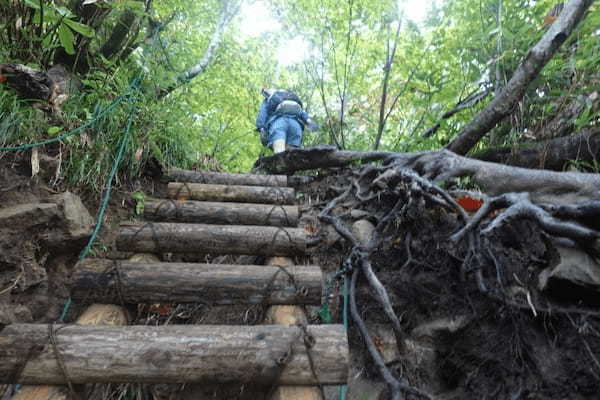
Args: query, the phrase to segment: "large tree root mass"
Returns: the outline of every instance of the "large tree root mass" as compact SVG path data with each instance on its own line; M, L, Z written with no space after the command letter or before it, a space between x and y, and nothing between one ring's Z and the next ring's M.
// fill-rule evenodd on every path
M339 168L337 172L324 176L320 191L327 187L327 201L313 205L323 226L330 225L339 235L346 258L336 276L347 275L350 282L349 301L352 334L361 338L372 374L387 382L391 399L445 398L478 399L557 398L592 399L600 388L600 266L597 262L600 249L600 174L530 170L466 158L447 151L412 154L340 152L327 147L287 152L259 162L263 168L281 172L307 169L313 159L319 167ZM388 360L376 332L372 331L374 324L387 324L395 341L397 360ZM365 239L352 230L357 218L372 223ZM368 160L382 162L349 169L351 163ZM477 209L464 210L464 198L479 204ZM463 179L461 192L456 191L456 178Z

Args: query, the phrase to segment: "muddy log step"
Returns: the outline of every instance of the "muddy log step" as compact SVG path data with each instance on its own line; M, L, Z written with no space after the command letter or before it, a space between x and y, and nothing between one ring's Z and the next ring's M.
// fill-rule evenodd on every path
M307 249L308 235L306 230L298 228L283 228L279 227L211 225L206 224L162 223L130 223L121 225L116 242L118 250L127 251L159 253L204 253L227 254L262 255L283 255L288 256L305 254Z
M148 220L171 222L180 222L235 225L297 226L299 215L299 210L297 206L270 205L261 204L243 203L210 202L167 200L150 200L145 202L144 209L144 218Z
M288 186L288 177L285 175L267 175L245 174L208 172L185 170L174 168L170 168L163 177L163 181L170 182L199 183L206 184L233 185L256 186L264 186L283 187Z
M73 276L72 298L90 301L140 303L177 302L199 302L214 305L255 304L294 304L319 305L322 293L322 272L318 266L287 266L283 267L271 266L176 263L136 263L97 259L87 259L78 263Z
M343 325L319 325L306 327L307 338L302 327L288 327L273 325L247 326L125 326L121 327L33 324L14 324L5 327L0 333L0 383L45 384L66 384L67 377L72 384L122 382L163 383L209 383L247 382L269 384L276 382L295 385L336 384L346 381L349 361L348 344Z
M295 189L284 187L237 186L227 185L204 184L184 183L168 183L168 198L180 200L194 200L214 202L230 202L292 205L295 201Z

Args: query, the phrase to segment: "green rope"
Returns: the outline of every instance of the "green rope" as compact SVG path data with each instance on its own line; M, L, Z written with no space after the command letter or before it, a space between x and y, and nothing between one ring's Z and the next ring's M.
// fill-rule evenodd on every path
M117 172L119 166L129 142L130 132L133 120L134 112L133 108L132 108L126 125L124 134L121 139L121 143L106 184L106 187L100 207L98 212L96 224L88 242L86 246L80 254L79 259L82 260L86 258L90 251L99 233L102 226L102 222L108 205L112 189L112 183Z
M343 324L346 332L348 331L349 323L348 313L349 299L348 277L347 273L344 277L343 296ZM348 385L342 385L339 389L339 396L340 400L345 400L347 396L348 389Z

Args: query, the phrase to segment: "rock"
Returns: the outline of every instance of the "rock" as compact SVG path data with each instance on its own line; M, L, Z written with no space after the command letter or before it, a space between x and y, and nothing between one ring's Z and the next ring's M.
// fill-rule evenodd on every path
M457 316L436 319L425 323L418 326L412 330L411 335L414 338L433 338L444 333L455 333L463 328L468 324L470 320L467 316L461 315Z
M69 192L65 192L52 197L52 200L61 208L66 225L67 234L70 239L77 240L88 238L91 234L95 221L83 204L79 196Z
M23 204L0 209L0 226L3 227L11 228L15 227L22 231L31 227L48 224L54 219L60 218L60 214L58 206L56 204L48 203L32 203L28 204Z
M539 276L539 289L546 292L551 295L562 300L574 300L596 305L600 304L600 265L593 260L588 254L578 249L565 247L557 247L559 258L555 265L548 268L541 272Z
M17 321L14 314L12 310L8 304L3 302L0 302L0 326L10 324Z
M375 229L374 225L367 220L363 219L355 222L352 227L352 232L359 242L364 245L369 242Z

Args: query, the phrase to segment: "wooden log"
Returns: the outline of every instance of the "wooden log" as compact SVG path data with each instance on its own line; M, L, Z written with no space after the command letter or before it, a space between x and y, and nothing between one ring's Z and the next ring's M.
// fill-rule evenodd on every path
M323 279L321 269L316 266L289 266L284 268L249 265L221 265L182 263L136 263L97 259L87 259L77 264L73 278L72 298L89 301L139 303L183 302L198 302L216 305L251 304L298 304L315 305L320 304Z
M229 202L290 205L295 203L295 190L287 187L271 187L249 186L218 185L212 184L177 183L169 183L167 189L168 197L172 199L185 200L193 200L219 202Z
M267 311L265 323L270 324L276 324L286 326L293 326L298 324L307 325L307 317L303 308L290 305L271 306ZM270 400L322 400L321 392L316 386L278 386L273 393ZM267 265L271 266L275 265L282 266L289 268L294 265L293 259L283 257L272 257L267 260Z
M246 203L236 203L163 200L151 200L144 203L144 219L149 220L171 222L204 223L208 224L241 225L286 226L298 226L299 210L297 206L270 205Z
M285 385L337 384L346 381L349 361L348 342L342 325L325 325L309 326L305 329L310 338L305 338L302 328L273 325L245 326L200 326L194 325L176 326L127 326L123 327L33 324L11 324L0 331L0 383L45 384L66 384L68 378L72 384L120 382L159 383L225 383L229 382L271 384L276 381Z
M168 252L177 253L203 253L226 254L266 255L300 255L306 252L308 235L304 229L254 226L236 226L197 224L169 223L121 224L116 243L119 250L160 253Z
M164 181L171 182L194 183L210 184L229 185L258 186L284 187L288 185L288 177L284 175L265 175L247 174L225 173L198 171L184 170L176 168L169 168L163 178Z
M129 317L127 311L121 307L115 305L105 304L91 304L77 320L76 324L84 326L101 325L108 325L112 326L127 325L129 322ZM22 387L11 400L71 400L71 394L68 388L64 386L56 386L42 385L38 386L28 385Z

